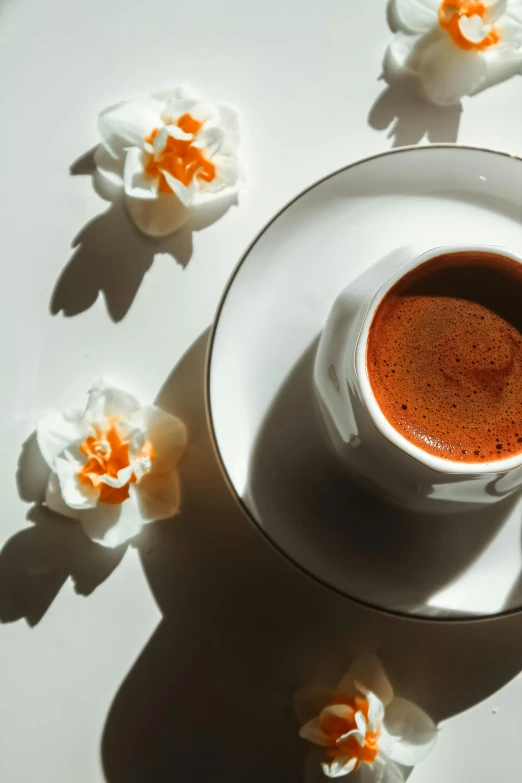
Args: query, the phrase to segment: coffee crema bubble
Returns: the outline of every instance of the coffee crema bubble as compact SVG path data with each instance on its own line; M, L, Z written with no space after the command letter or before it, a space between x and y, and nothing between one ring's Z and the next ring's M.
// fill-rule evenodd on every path
M374 396L388 422L408 440L429 454L459 462L480 463L507 458L522 452L522 265L511 259L492 253L467 251L445 254L432 259L404 276L385 296L376 311L369 332L366 358L368 375Z

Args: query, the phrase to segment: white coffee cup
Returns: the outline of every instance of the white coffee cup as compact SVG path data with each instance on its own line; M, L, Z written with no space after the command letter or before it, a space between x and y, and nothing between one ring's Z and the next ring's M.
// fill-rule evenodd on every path
M377 309L388 291L406 274L428 261L444 254L463 252L487 252L522 263L522 257L501 247L478 245L456 245L435 248L415 258L385 280L386 272L381 264L376 273L364 276L348 286L335 301L320 339L314 370L314 380L324 420L334 446L353 474L366 485L396 504L425 513L465 511L493 502L522 487L522 453L492 462L456 462L430 454L406 439L385 417L373 393L367 369L367 345L369 330ZM374 296L368 289L370 285L379 288Z

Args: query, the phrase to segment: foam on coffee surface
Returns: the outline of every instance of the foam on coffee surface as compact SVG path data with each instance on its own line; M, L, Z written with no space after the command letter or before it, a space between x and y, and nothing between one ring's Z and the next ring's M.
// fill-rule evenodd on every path
M411 442L430 454L462 462L481 462L502 459L522 452L522 265L505 257L483 253L455 253L433 259L404 277L383 299L374 317L370 330L367 349L367 370L374 395L383 413L392 426Z

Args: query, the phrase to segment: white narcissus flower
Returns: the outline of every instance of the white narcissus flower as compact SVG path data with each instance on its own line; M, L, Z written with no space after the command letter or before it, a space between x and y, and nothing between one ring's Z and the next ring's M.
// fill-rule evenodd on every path
M89 392L87 405L84 411L75 410L64 414L52 413L45 415L37 424L37 439L40 450L51 471L46 497L47 507L80 522L86 534L94 541L108 547L117 547L139 533L144 523L170 517L179 511L180 493L177 465L187 442L185 427L179 419L153 406L142 407L136 398L100 380Z
M335 690L324 688L307 688L295 695L294 706L298 719L304 723L299 733L302 738L324 748L326 758L322 765L323 773L330 778L341 777L366 765L375 783L403 783L404 776L400 766L413 767L425 757L436 741L437 729L427 714L414 704L402 698L395 698L393 690L378 659L372 655L364 655L354 662Z
M455 105L465 96L473 94L490 85L511 77L522 70L522 0L400 0L392 0L392 16L398 29L388 47L384 63L384 72L389 82L406 73L415 77L425 98L438 105Z
M126 203L130 216L142 232L154 237L164 236L176 230L188 220L192 209L209 203L221 197L234 195L238 191L241 175L238 158L239 136L239 125L237 113L232 107L224 104L211 104L184 87L153 95L148 100L124 102L108 108L99 115L98 126L102 141L95 154L96 169L103 182L111 188L123 188Z

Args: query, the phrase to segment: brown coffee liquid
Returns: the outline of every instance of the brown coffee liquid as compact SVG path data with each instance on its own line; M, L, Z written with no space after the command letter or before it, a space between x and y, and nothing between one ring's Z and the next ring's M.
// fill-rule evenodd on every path
M522 452L522 264L492 253L460 252L438 256L406 275L389 291L377 309L370 329L367 347L367 370L374 395L384 415L393 427L408 440L428 453L447 459L470 463L502 459Z

